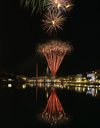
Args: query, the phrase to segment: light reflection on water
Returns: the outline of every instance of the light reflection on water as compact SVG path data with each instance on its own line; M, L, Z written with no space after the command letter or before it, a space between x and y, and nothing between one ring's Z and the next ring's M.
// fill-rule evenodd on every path
M66 89L70 91L74 91L78 93L85 93L87 95L91 95L93 97L100 98L100 86L98 85L89 85L83 84L85 85L81 84L83 85L79 84L67 84L61 85L60 83L56 84L47 83L43 84L45 83L39 83L37 84L39 88L45 88L45 90L46 92L47 88L53 87L61 89ZM47 95L46 93L46 97L49 97ZM34 86L36 86L35 83Z
M47 91L47 88L55 87L56 88L62 89L66 89L70 91L74 91L78 93L85 93L87 95L91 95L93 97L100 98L100 85L89 85L83 84L85 85L81 84L68 84L64 83L62 86L60 83L55 84L57 83L51 84L53 83L37 83L38 88L44 88L46 92L46 97L48 100L49 95ZM25 89L29 87L36 87L36 84L30 83L23 83L25 84L20 84L16 85L16 89ZM3 85L0 87L5 88L11 88L14 86L12 84L8 84L6 85L7 84Z
M82 85L78 86L71 86L69 85L65 87L67 88L67 89L71 91L76 91L78 93L85 93L87 95L91 95L93 97L100 98L100 87L94 87L94 85L90 85L80 86Z

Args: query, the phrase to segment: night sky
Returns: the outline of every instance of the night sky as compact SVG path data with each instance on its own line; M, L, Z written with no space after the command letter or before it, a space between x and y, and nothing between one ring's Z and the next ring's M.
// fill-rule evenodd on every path
M0 19L0 69L7 70L5 71L10 72L31 77L31 76L35 76L35 66L37 61L38 63L39 73L38 71L39 76L44 75L45 75L47 64L46 59L36 54L36 48L37 44L42 42L47 39L55 38L60 39L64 41L69 41L74 48L73 52L69 55L65 56L57 73L57 76L66 76L70 74L82 73L93 70L100 69L100 53L99 32L99 18L100 16L99 11L100 13L99 6L99 0L86 0L76 0L74 4L75 4L74 8L68 13L67 17L67 21L64 23L63 30L58 30L58 33L56 37L51 36L51 37L46 34L45 35L45 31L42 31L41 22L41 15L34 13L35 14L31 15L31 9L28 10L23 7L20 7L19 0L2 0L0 3L1 12Z

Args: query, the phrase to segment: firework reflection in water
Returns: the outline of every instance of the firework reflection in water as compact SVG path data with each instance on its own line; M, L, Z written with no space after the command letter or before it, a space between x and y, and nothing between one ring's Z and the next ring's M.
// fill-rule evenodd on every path
M50 122L51 124L52 125L57 123L61 123L67 120L70 120L68 119L70 118L66 117L66 113L65 113L63 108L59 100L59 98L58 98L56 93L54 89L51 93L51 94L47 102L47 104L42 114L42 118L46 121Z
M71 47L73 46L69 45L69 42L64 42L56 40L52 40L48 42L43 44L39 44L38 47L38 51L37 49L38 53L39 53L44 55L46 59L50 70L53 76L55 76L57 72L64 57L66 53L67 53L71 52L73 48Z

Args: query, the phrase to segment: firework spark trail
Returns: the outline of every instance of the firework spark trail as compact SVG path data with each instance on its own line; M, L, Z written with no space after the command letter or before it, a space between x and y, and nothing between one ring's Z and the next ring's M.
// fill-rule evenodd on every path
M64 53L60 55L58 53L58 55L54 52L50 54L48 54L44 53L45 56L48 61L48 64L53 75L54 74L55 75L63 59L65 55L66 51ZM50 57L49 56L51 56L51 60ZM53 57L52 58L52 56L53 56ZM55 69L55 70L54 71L54 69Z
M42 27L43 25L43 30L46 30L46 33L48 33L48 35L52 35L54 31L56 33L57 33L57 29L59 29L64 30L62 28L63 24L66 19L67 18L60 14L62 13L59 11L58 12L52 11L52 13L49 9L48 12L47 12L43 15L43 19L41 21L43 22Z
M20 0L20 5L23 5L27 8L32 7L33 9L32 10L32 14L35 10L36 8L37 10L37 14L40 10L40 14L42 10L45 6L45 1L47 0Z
M38 52L43 54L44 55L46 59L50 70L53 75L56 75L57 72L64 57L66 53L71 51L72 50L72 46L68 44L70 43L67 42L67 43L60 41L56 41L58 40L52 41L52 40L49 42L38 46Z

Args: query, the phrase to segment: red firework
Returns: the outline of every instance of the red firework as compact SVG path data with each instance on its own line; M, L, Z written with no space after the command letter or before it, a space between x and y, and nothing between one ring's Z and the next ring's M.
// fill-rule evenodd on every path
M64 117L66 117L66 115L62 106L60 102L58 97L57 96L56 92L54 91L52 92L51 93L51 94L47 102L47 104L42 114L42 118L45 118L49 120L54 121L54 122L63 118Z
M38 52L43 53L48 63L48 65L53 76L54 75L55 76L58 70L63 59L65 55L69 50L70 52L72 48L70 44L69 46L68 42L66 43L67 42L57 41L58 40L52 41L51 39L51 41L45 44L39 45L38 50Z

